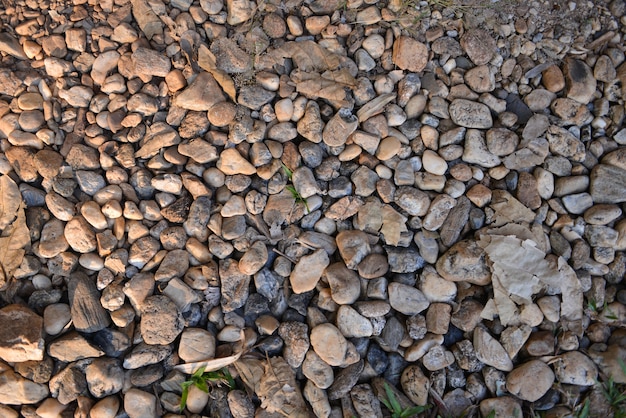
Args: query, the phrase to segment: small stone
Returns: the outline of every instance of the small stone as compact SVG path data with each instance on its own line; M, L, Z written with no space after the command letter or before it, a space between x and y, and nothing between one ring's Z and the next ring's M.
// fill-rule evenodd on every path
M448 168L447 162L436 153L430 150L425 150L422 159L422 163L425 170L430 173L437 175L441 175L445 174Z
M0 374L0 404L9 405L24 405L35 404L48 397L50 393L47 385L35 383L18 375L9 369Z
M341 256L344 262L349 269L355 270L359 264L371 251L368 238L364 232L355 230L346 230L339 233L336 238L337 246Z
M124 383L124 371L121 366L119 360L110 358L100 358L95 360L85 368L85 375L90 393L97 398L102 398L117 393L121 391Z
M455 359L453 354L442 346L438 345L433 347L423 356L422 361L425 368L430 371L435 371L443 369L449 366L454 363Z
M353 387L355 386L364 368L364 361L361 360L357 362L347 366L338 373L332 385L327 390L329 400L335 400L340 399L348 395Z
M342 305L337 312L337 326L344 336L348 338L355 338L370 337L373 333L373 327L371 322L366 318L361 315L354 309L347 305Z
M501 397L485 399L480 402L480 413L484 416L494 413L494 417L510 417L523 416L522 408L519 402L510 396L503 396Z
M168 296L157 295L146 298L143 308L140 325L141 334L143 339L147 344L156 345L162 345L169 344L175 340L178 335L182 332L184 324L182 316L173 301L167 297Z
M224 94L213 76L207 72L201 72L188 87L176 96L173 101L174 105L185 109L197 111L207 111L212 108L215 104L226 100Z
M331 297L337 304L344 305L348 305L353 303L359 298L361 287L359 277L354 271L349 269L343 263L339 262L331 265L326 268L324 275L331 289Z
M494 51L496 51L496 42L487 31L480 29L472 29L465 32L460 41L462 47L475 65L484 65L488 63L494 55Z
M495 76L487 65L479 65L467 71L464 76L465 81L470 88L477 93L481 93L490 92L495 89Z
M225 260L220 260L219 266L221 287L221 304L223 312L230 312L243 306L248 298L249 292L249 285L251 277L243 273L239 270L237 261L230 259Z
M559 356L559 360L554 365L556 378L562 383L583 386L593 386L597 380L597 367L591 359L580 352L576 351L572 351L563 354Z
M156 397L152 394L135 388L131 388L125 393L124 400L124 409L130 418L153 418L157 416L156 407Z
M424 374L418 365L410 365L404 369L400 378L400 383L405 394L412 402L419 406L423 406L427 404L429 395L430 381Z
M337 327L329 323L325 323L317 326L311 330L310 339L311 345L318 356L330 366L340 366L344 365L348 348L348 342Z
M132 61L137 74L163 77L167 76L171 68L171 63L169 58L165 55L156 51L147 48L139 47L132 53Z
M523 400L534 402L541 398L550 388L554 382L554 373L545 363L539 360L532 360L519 366L509 373L506 382L506 387L509 392Z
M100 303L100 294L97 289L95 282L88 277L83 273L74 273L68 284L68 295L70 304L72 320L74 326L77 331L89 333L95 332L107 327L110 323L110 317Z
M585 104L589 103L595 93L597 84L592 71L587 64L582 61L572 58L568 58L565 62L563 70L566 82L566 94L568 98L575 100L580 103Z
M32 360L43 360L44 346L42 333L43 325L43 319L28 308L18 305L10 305L0 309L0 323L4 324L0 330L0 358L7 362L22 362Z
M278 334L286 344L283 350L283 355L288 364L293 368L297 368L301 366L309 349L310 343L308 335L308 326L302 323L293 321L288 321L281 324L278 330Z
M561 70L558 66L553 64L547 68L542 72L542 83L546 89L552 92L557 93L565 88L565 79L563 74Z
M473 343L477 359L486 364L503 371L509 371L513 370L513 364L510 357L500 343L495 339L482 327L477 327L474 331Z
M491 273L485 262L485 255L483 249L473 240L464 240L455 244L438 260L436 265L437 271L444 279L457 282L464 281L482 286L488 284L491 279Z
M430 303L426 298L423 293L414 287L399 283L394 282L389 284L388 290L389 296L389 303L391 304L392 308L406 315L415 315L427 309Z
M408 36L399 36L394 42L392 60L395 65L401 69L417 73L422 71L425 67L428 61L428 50L425 45Z
M223 150L217 163L217 168L221 170L224 174L229 175L243 174L244 175L251 175L256 173L256 168L252 164L242 157L240 153L235 148L229 148L227 149Z
M326 389L331 385L334 380L334 375L332 367L325 361L313 350L309 350L302 364L302 371L304 375L318 387L321 389Z
M493 122L489 108L483 104L463 99L454 99L449 107L450 116L453 122L458 125L466 128L485 129L492 128Z
M290 281L293 291L297 294L306 292L314 289L326 268L330 263L327 252L320 248L309 255L301 257L297 264L295 265L290 277Z

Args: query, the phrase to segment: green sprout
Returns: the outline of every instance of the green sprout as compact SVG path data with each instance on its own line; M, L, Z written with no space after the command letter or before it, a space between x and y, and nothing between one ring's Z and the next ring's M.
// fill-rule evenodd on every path
M600 389L605 398L613 410L615 418L626 418L626 389L624 385L616 383L613 378L613 376L609 376L608 380L604 382L600 385ZM620 358L618 360L622 373L626 374L626 365Z
M310 211L307 200L298 192L293 184L285 185L285 189L289 191L292 195L297 203L302 203L305 207L308 214ZM285 164L281 164L289 181L292 182L293 172L292 170L288 168Z
M388 410L392 412L391 418L408 418L421 413L429 409L431 406L422 406L408 407L403 409L396 397L393 391L387 383L385 383L384 387L387 399L381 399L382 402Z
M202 367L192 374L190 379L181 384L182 391L180 405L180 409L181 413L185 409L190 387L195 386L207 394L209 391L209 386L214 384L218 385L224 385L231 389L235 388L235 382L227 368L223 368L219 371L205 372L205 367Z

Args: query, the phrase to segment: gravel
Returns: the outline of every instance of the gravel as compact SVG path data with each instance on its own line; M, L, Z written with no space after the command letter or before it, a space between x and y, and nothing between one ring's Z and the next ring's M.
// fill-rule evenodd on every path
M591 411L610 413L596 381L626 382L623 324L626 319L625 271L626 131L623 127L626 78L623 1L613 0L604 7L573 3L554 7L541 2L473 8L422 2L298 1L281 4L233 0L123 0L94 2L57 0L8 3L0 12L5 31L0 36L0 324L0 416L175 417L182 413L234 418L255 416L384 417L390 390L403 408L430 405L442 416L520 416L530 410L567 415L588 399ZM192 385L184 412L180 408L183 382L200 367L218 370L226 366L237 382L235 391L213 383L208 394Z

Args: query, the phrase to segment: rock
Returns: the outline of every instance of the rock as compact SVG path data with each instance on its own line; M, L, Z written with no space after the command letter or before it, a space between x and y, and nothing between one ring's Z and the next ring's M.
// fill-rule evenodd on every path
M156 295L147 297L143 307L140 324L140 329L143 340L148 344L153 345L163 345L172 343L182 331L184 326L183 318L178 309L172 300L166 296Z
M576 351L572 351L564 353L558 357L558 361L554 363L554 369L557 380L562 383L583 386L593 386L597 380L597 368L593 361L588 357L580 352Z
M333 383L327 390L329 400L336 400L348 395L353 387L355 386L364 368L364 361L361 360L344 368L337 375Z
M89 253L95 251L97 247L96 236L88 222L82 217L74 217L65 224L64 234L65 238L70 247L75 251L79 253Z
M394 282L389 284L388 288L389 296L389 302L394 309L406 315L415 315L427 309L430 303L426 298L423 293L414 287L399 283Z
M441 370L453 364L455 360L454 356L451 351L446 350L442 345L436 345L429 350L422 358L422 362L425 368L430 371L436 371Z
M465 32L465 34L461 37L460 44L475 65L479 66L487 64L493 56L496 49L496 43L495 41L488 32L482 29L472 29Z
M479 65L467 71L464 76L465 81L470 88L477 93L484 93L493 91L495 88L495 76L487 65Z
M283 356L289 365L295 369L301 366L309 349L310 343L308 335L308 326L302 323L293 321L288 321L281 324L278 330L278 334L286 344L283 351Z
M22 47L19 43L18 40L7 32L0 33L0 51L19 59L24 60L28 59Z
M162 77L167 76L171 69L171 63L169 58L163 54L147 48L139 47L132 54L132 60L136 73L138 74Z
M103 356L106 353L90 343L81 335L74 331L70 331L53 341L48 347L47 351L50 356L60 361L68 363L87 358L95 358Z
M364 232L355 230L346 230L338 233L336 237L337 246L340 254L346 265L349 269L356 270L358 264L371 252L368 237Z
M320 358L330 366L341 366L345 364L346 356L348 349L348 342L337 327L328 323L324 323L312 328L310 336L310 342L313 349Z
M510 357L500 343L495 339L482 327L476 327L473 336L473 343L477 359L486 364L503 371L509 371L513 370L513 364Z
M157 416L156 407L156 398L153 394L134 388L132 388L125 393L124 400L124 409L130 418L153 418Z
M357 267L359 275L363 278L368 279L372 279L380 277L383 277L389 268L388 264L387 259L384 255L380 254L370 254L361 261Z
M354 271L349 269L342 262L332 264L326 268L324 275L330 287L332 300L340 305L348 305L354 303L359 297L361 289L360 281L358 276Z
M446 161L433 151L429 150L425 150L422 159L422 163L425 170L430 173L437 175L441 175L445 174L448 168Z
M11 370L6 370L0 374L0 404L9 405L24 405L35 404L48 397L49 393L47 385L35 383L18 375Z
M503 397L491 398L482 400L479 406L481 415L486 416L493 414L494 418L500 418L522 416L522 408L519 402L512 397L508 396L501 396Z
M563 74L561 70L558 66L553 64L547 68L542 72L542 82L545 88L550 91L556 93L564 89L565 87L565 79Z
M149 41L154 35L163 35L163 25L161 21L150 6L147 0L131 0L132 10L133 15L139 26L139 27L146 36Z
M0 323L4 324L0 329L0 358L8 362L22 362L32 360L42 360L44 353L44 344L42 332L43 324L43 319L29 309L23 306L13 304L0 309Z
M428 51L425 45L408 36L400 36L394 41L392 59L393 63L400 69L406 70L417 73L422 71L425 67L428 61Z
M341 305L337 313L337 326L338 328L346 338L357 338L370 337L373 332L373 327L371 322L366 318L361 315L354 309L347 305Z
M62 303L47 305L43 314L43 327L47 335L56 335L60 333L71 320L71 314L69 305Z
M499 157L490 152L484 139L482 132L474 129L467 130L462 159L463 161L470 164L476 164L485 168L490 168L499 165L501 161Z
M185 109L197 111L207 111L217 103L227 100L226 99L221 89L213 76L207 72L201 72L188 87L176 96L173 101L173 105Z
M256 10L254 2L247 0L226 0L227 14L227 23L230 25L235 26L247 21L252 18Z
M385 249L387 256L390 271L396 273L412 273L423 267L424 263L424 260L414 248L403 248L387 246Z
M455 244L438 260L436 265L437 271L444 279L452 281L465 281L482 286L490 282L491 278L491 274L486 264L484 251L474 240L464 240Z
M331 385L334 380L334 375L332 367L325 361L313 350L309 350L302 364L302 371L304 375L318 387L321 389L326 389Z
M223 150L217 163L217 168L221 170L224 174L229 175L243 174L244 175L251 175L256 173L256 168L244 158L241 155L235 148L230 148Z
M626 170L614 166L603 164L599 164L592 169L590 177L590 193L594 203L620 203L626 201Z
M514 369L508 375L506 381L506 387L509 392L514 395L525 401L534 402L541 398L550 388L554 382L554 373L545 363L539 360L531 360Z
M101 359L96 359L85 368L85 375L90 393L97 398L103 398L121 391L124 383L124 372L118 359L104 358Z
M306 292L314 289L326 268L330 263L328 255L324 249L318 249L311 254L300 258L294 268L290 276L290 281L293 292L297 294Z
M93 280L89 278L83 273L74 273L68 284L68 290L72 321L74 326L77 331L89 333L95 332L107 327L110 323L110 317L100 303L100 295Z
M225 260L220 260L219 265L221 289L221 305L224 312L230 312L243 306L248 298L249 292L249 285L251 277L240 272L237 261L230 259Z
M466 128L485 129L492 128L493 122L489 109L486 105L464 99L454 99L449 107L450 116L453 122L458 125Z
M216 341L214 335L208 331L200 328L187 328L182 332L178 351L179 357L186 362L193 362L213 358L215 355L215 349Z
M424 374L419 366L420 365L410 365L405 368L401 375L400 382L403 390L407 397L415 404L419 406L423 406L427 404L429 395L430 381Z
M596 90L596 80L591 69L587 64L582 61L573 58L569 58L565 62L563 69L566 83L566 94L568 98L575 100L580 103L585 104L590 102Z

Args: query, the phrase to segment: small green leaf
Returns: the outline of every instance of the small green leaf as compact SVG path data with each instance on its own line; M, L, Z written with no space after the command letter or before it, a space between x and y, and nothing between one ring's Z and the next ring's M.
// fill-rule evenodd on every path
M288 168L284 163L281 163L282 167L286 174L289 181L293 180L292 179L293 173L293 171Z

